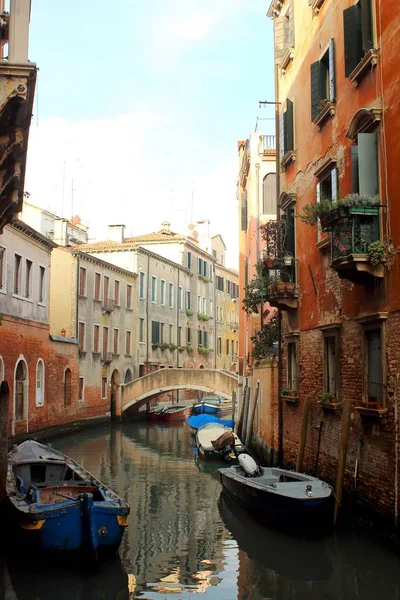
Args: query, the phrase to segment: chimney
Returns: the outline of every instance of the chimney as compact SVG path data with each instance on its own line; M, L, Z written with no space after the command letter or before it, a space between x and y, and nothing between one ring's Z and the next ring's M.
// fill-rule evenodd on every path
M161 228L160 233L171 233L170 228L170 223L168 221L164 221L163 223L162 221L162 230Z
M111 241L115 242L120 243L124 242L124 239L125 225L108 225L108 240Z

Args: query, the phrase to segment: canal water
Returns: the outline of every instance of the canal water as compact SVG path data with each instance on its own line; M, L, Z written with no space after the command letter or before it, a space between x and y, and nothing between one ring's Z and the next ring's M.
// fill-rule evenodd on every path
M380 545L352 531L331 534L319 539L302 539L277 532L256 523L223 496L217 474L218 465L203 462L197 458L193 439L187 424L167 425L145 422L134 422L85 430L54 441L54 446L74 458L128 501L131 508L129 523L117 558L106 563L94 571L84 564L74 567L59 568L45 564L32 567L25 563L9 564L5 570L7 600L170 600L188 600L202 596L210 600L400 600L400 557Z

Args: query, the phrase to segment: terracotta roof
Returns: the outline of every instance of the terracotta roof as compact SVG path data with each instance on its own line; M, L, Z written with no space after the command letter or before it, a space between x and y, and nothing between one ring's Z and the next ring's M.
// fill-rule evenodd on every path
M125 242L135 243L152 242L178 241L185 241L189 238L172 232L154 232L146 234L129 238L125 238Z
M125 244L130 247L138 245L133 242L127 243L127 239L123 242L118 242L106 240L85 244L81 244L73 247L73 250L81 250L85 252L107 250L115 249L119 249L125 245Z

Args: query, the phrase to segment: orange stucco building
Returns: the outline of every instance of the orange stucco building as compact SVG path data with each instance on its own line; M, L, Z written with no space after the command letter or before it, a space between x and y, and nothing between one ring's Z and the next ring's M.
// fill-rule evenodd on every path
M397 166L400 126L400 103L398 93L400 66L397 55L400 26L400 3L396 0L295 0L272 1L268 13L274 21L276 100L280 103L279 142L280 166L278 201L280 217L292 225L290 233L296 260L296 293L289 304L274 297L271 302L283 311L282 381L280 392L282 412L281 444L286 464L295 464L336 484L339 497L342 489L352 490L366 504L398 522L398 386L400 370L400 263L398 253L400 238L400 206L396 198L400 185L400 172Z

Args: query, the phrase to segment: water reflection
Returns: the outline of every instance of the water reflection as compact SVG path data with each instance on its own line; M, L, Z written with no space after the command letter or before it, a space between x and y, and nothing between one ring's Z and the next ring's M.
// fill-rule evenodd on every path
M42 569L10 565L10 573L18 600L71 599L148 600L191 600L197 594L216 600L357 600L400 600L400 561L397 556L353 533L329 535L323 539L301 539L271 530L258 524L222 494L217 472L218 464L200 461L193 452L193 438L187 425L161 425L145 422L89 430L55 441L54 445L73 457L114 489L131 504L129 524L120 549L120 559L103 565L97 573L55 570L47 565Z

